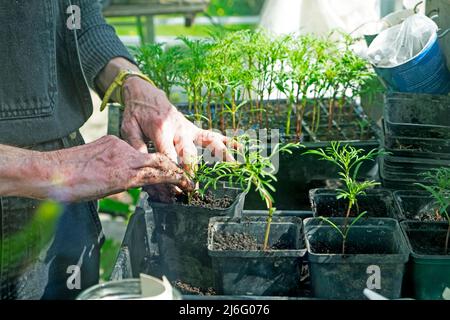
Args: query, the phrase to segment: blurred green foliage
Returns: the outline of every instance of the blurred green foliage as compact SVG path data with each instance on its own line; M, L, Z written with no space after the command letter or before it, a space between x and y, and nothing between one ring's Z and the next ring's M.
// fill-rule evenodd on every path
M211 4L206 11L206 15L211 16L254 16L260 14L265 0L211 0ZM184 35L189 36L204 37L208 36L211 26L205 25L194 24L193 26L187 27L184 25L155 25L156 36L180 36ZM117 33L121 36L134 36L138 35L135 17L108 17L107 22L115 26ZM224 27L234 30L253 29L257 26L255 25L243 24L235 24L231 25L224 25ZM175 17L172 15L162 15L158 17Z
M12 264L8 267L22 266L33 262L38 256L43 249L47 247L52 240L54 236L59 219L64 209L60 203L50 200L41 203L37 208L31 221L18 232L12 235L0 239L0 248L4 245L11 248L10 258L9 263ZM34 235L39 235L38 241L29 242L34 238Z
M248 16L259 15L264 4L264 0L211 0L211 3L207 11L208 14L212 16Z
M116 261L121 245L121 243L113 239L106 239L101 249L100 273L100 277L102 281L109 281Z
M131 189L127 191L127 192L131 199L131 203L127 203L112 199L108 198L102 199L99 202L99 212L109 214L115 217L123 217L128 220L128 219L134 212L140 196L141 191L140 187L135 189Z

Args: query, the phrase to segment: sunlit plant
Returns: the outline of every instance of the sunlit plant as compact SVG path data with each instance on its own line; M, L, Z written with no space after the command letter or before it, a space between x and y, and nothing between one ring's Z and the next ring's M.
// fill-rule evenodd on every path
M328 115L328 130L336 129L340 130L339 126L343 109L349 99L353 99L361 93L373 90L373 86L368 85L375 77L365 61L358 57L351 49L353 41L348 35L342 35L343 40L335 40L331 37L319 37L311 35L288 36L276 36L261 30L246 30L234 32L221 32L206 40L196 40L185 37L180 38L182 44L166 48L164 45L147 45L137 51L137 59L147 74L162 88L169 94L175 84L184 89L188 99L190 117L199 122L206 120L208 129L220 129L223 133L228 129L268 128L280 119L276 125L284 126L285 134L289 139L300 140L305 129L314 141L323 123L322 114ZM274 104L270 99L277 92L277 98L286 97L287 102L283 110L280 105L280 99ZM335 119L335 108L340 110L338 122Z
M383 150L374 149L367 153L362 149L357 149L349 145L343 145L339 142L332 142L330 146L325 149L312 150L308 150L305 154L318 156L320 160L327 161L335 165L339 168L339 176L345 188L337 189L337 200L344 199L348 202L343 228L337 226L332 220L325 217L319 217L324 221L332 226L342 237L342 254L346 253L346 244L351 227L367 214L367 212L359 212L358 201L358 197L366 195L366 191L379 185L376 181L367 180L359 181L359 171L362 165L368 161L375 161L377 156L385 154ZM350 221L353 208L356 208L356 218Z
M179 37L183 44L181 52L181 58L179 62L179 68L181 76L180 85L184 88L188 98L189 106L189 110L193 110L196 121L202 121L202 109L204 101L203 89L206 81L205 78L206 72L209 67L207 58L210 53L212 45L210 42L203 40L193 40L187 37Z
M276 170L274 163L274 158L281 153L285 153L292 154L293 150L297 149L301 146L299 143L277 144L268 155L266 150L258 140L252 139L245 135L236 138L236 142L242 147L237 150L229 150L237 156L238 161L234 162L217 162L214 164L209 163L201 157L197 159L196 164L190 167L185 173L197 187L187 194L188 200L190 206L196 196L203 198L210 189L217 189L219 182L227 182L232 186L238 186L243 192L247 193L254 189L265 203L268 211L268 215L265 235L264 240L264 250L268 250L271 225L273 219L273 215L276 210L274 206L275 202L272 193L276 191L273 185L277 180L274 174Z
M239 138L239 143L244 147L237 151L237 157L239 161L234 163L222 164L227 172L220 177L220 180L228 181L231 185L238 185L245 192L249 192L253 189L257 192L265 203L268 213L263 249L268 251L269 247L269 239L273 215L276 210L274 206L275 201L272 194L276 190L273 184L277 179L274 174L276 170L274 163L274 159L278 154L283 153L292 154L293 150L297 149L301 146L299 143L277 144L267 156L267 149L262 147L259 141L244 136Z
M438 219L446 219L449 225L445 241L444 250L445 256L448 252L450 235L450 216L449 212L450 204L450 168L441 168L428 172L424 174L425 180L431 185L426 185L419 183L416 184L425 190L430 193L435 202L436 206L435 213Z
M134 49L135 56L141 70L149 76L155 83L162 90L169 96L170 96L173 86L176 85L180 74L179 65L174 62L179 61L181 55L181 51L179 47L175 46L171 46L166 48L166 44L146 44L138 48Z

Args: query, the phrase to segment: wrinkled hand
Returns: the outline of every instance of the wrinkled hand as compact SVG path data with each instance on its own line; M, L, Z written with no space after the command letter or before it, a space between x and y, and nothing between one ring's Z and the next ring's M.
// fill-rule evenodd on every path
M189 168L197 158L197 146L211 149L212 155L222 160L233 161L233 157L228 152L227 144L231 141L217 132L202 130L186 119L169 101L165 93L138 77L131 77L124 83L123 94L124 102L126 106L122 124L122 136L137 150L143 153L147 153L147 140L153 141L157 151L166 155L173 161Z
M39 167L44 169L49 181L52 181L47 192L52 198L65 201L82 201L100 198L132 188L153 185L168 184L177 186L184 190L191 190L191 184L181 168L162 154L144 154L137 151L124 141L112 136L106 136L88 145L53 152L43 153Z

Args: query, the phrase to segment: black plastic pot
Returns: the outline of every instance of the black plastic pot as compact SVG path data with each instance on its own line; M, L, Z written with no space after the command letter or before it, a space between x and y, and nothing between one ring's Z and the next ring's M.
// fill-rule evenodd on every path
M396 204L398 207L399 216L405 220L424 221L424 215L434 215L435 207L435 200L431 197L429 193L425 191L412 191L402 190L394 192L394 197Z
M414 184L419 183L427 184L423 175L425 173L431 170L446 167L450 167L450 161L446 160L424 159L400 157L387 156L380 159L380 175L382 179L384 187L397 190L414 190L420 188Z
M404 157L384 156L384 163L392 170L401 173L406 172L419 173L437 168L450 167L450 161L446 160L426 159Z
M211 260L208 254L207 245L208 227L209 219L216 216L235 217L241 216L246 195L235 190L227 189L214 191L214 194L219 197L227 195L235 199L232 205L226 209L211 209L188 206L180 204L175 204L149 203L153 210L155 227L154 235L159 248L160 260L162 271L171 281L181 281L192 286L206 289L212 287L213 283L213 276Z
M443 250L448 227L448 223L402 222L401 226L409 245L411 252L411 260L408 266L406 289L411 292L413 298L423 300L439 300L443 299L443 294L446 288L450 288L450 255L444 255ZM429 250L423 249L430 248Z
M358 201L359 213L367 211L366 217L392 218L397 219L398 215L392 193L390 190L380 189L376 189L372 190L368 190L367 195L358 197ZM342 199L337 199L338 192L336 190L322 189L314 189L310 191L310 196L311 206L315 217L333 217L340 218L346 216L348 205L348 200ZM352 212L351 217L355 217L357 216L355 207Z
M413 137L389 136L384 133L384 147L386 151L391 153L395 157L402 157L426 159L435 159L450 160L450 140L442 139L421 138Z
M450 96L445 96L422 94L393 93L387 95L385 99L385 111L384 116L386 127L386 136L391 137L395 136L408 137L446 139L450 139Z
M279 170L276 175L278 182L274 183L276 190L274 197L276 200L275 206L280 210L310 210L309 194L309 190L317 188L322 188L339 179L337 168L325 161L319 161L315 155L303 155L304 152L314 149L325 148L329 146L328 142L324 143L304 143L305 147L300 150L296 151L291 155L287 154L281 154ZM251 192L247 195L245 207L246 210L265 210L265 204L261 199L260 195L254 192ZM378 178L378 166L377 162L367 162L360 168L361 177L369 179ZM380 146L379 141L356 142L347 142L356 148L364 149L367 152Z
M409 257L409 250L404 237L400 229L399 223L393 219L373 219L361 220L354 225L347 240L347 255L340 254L342 242L341 236L331 225L320 219L314 218L305 220L304 225L313 296L317 298L342 300L353 299L365 299L363 292L367 287L388 298L393 299L400 298L405 265ZM339 218L332 218L333 223L342 227L345 219Z
M427 183L423 179L423 177L421 177L416 174L401 174L397 172L391 172L385 169L383 161L380 161L380 175L383 187L388 189L395 190L417 190L420 188L414 184L417 183Z
M313 212L311 211L281 211L279 210L274 212L274 216L277 217L294 217L301 218L302 220L313 217ZM252 217L267 218L267 210L244 210L243 213L243 217Z
M303 239L302 219L293 217L275 217L271 226L270 245L281 241L290 247L286 250L252 251L220 251L215 248L214 238L218 232L235 233L244 233L255 237L258 242L263 244L267 218L247 217L242 219L213 218L210 222L208 244L209 255L212 259L215 276L215 288L219 294L228 295L273 296L297 296L300 283L300 268L303 256L306 252Z

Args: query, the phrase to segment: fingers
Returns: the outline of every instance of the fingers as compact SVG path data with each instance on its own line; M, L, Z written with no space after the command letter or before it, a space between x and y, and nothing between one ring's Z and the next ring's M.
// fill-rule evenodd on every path
M136 175L135 180L137 184L141 186L169 184L170 185L176 186L183 190L188 191L192 190L192 183L184 173L179 172L162 170L158 168L153 168L147 167L139 170Z
M177 186L183 190L188 191L192 189L192 184L191 182L183 170L166 156L162 154L151 154L143 157L141 165L137 169L136 179L141 186L146 185L169 184Z
M213 140L207 147L212 153L212 155L222 161L232 162L236 161L230 153L229 150L225 144L217 140Z
M239 143L236 139L230 138L223 136L222 136L224 144L230 149L230 148L236 150L243 148L242 144Z
M227 145L232 148L236 148L239 146L236 142L231 139L227 138L220 134L215 132L202 130L198 136L195 142L199 145L203 147L207 148L211 151L213 155L223 161L234 162L235 160L229 151L231 151Z
M173 136L170 132L161 132L160 134L156 135L156 136L153 142L157 151L165 155L172 161L175 163L178 163L178 155L174 145Z
M197 164L198 160L198 152L193 140L185 137L182 137L175 141L175 145L176 151L181 159L181 163L184 169L188 171L192 171L193 167Z
M141 129L139 125L135 119L131 118L130 120L122 124L122 135L127 142L135 149L140 152L144 154L148 154L148 148L146 143Z

